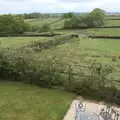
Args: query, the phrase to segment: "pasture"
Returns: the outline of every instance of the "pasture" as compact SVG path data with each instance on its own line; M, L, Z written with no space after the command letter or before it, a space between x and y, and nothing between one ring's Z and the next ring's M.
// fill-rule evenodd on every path
M72 65L73 68L76 72L76 69L79 70L79 66L76 65L91 65L94 61L98 61L96 62L100 63L109 65L118 70L119 70L120 62L120 57L119 59L120 51L120 46L119 48L120 41L118 40L94 39L83 39L83 37L80 41L79 39L74 41L74 40L70 43L65 43L67 44L60 45L55 48L47 49L49 50L44 50L41 52L36 52L35 54L33 53L34 58L40 61L50 60L54 60L55 59L58 61L62 62L63 64L67 64ZM119 72L115 72L112 75L113 78L118 80L120 79ZM117 73L117 77L116 75ZM114 59L116 60L113 60Z
M0 53L1 60L0 61L1 65L0 67L1 69L0 74L4 76L3 78L11 76L13 77L9 79L18 80L22 82L38 85L39 87L32 85L25 84L17 82L12 82L8 81L4 82L0 81L0 107L1 105L0 119L5 120L19 120L23 119L30 120L62 120L72 100L76 97L76 93L80 95L82 90L86 90L82 95L91 95L89 98L97 99L97 97L101 100L106 100L107 96L112 100L116 100L115 102L120 105L119 95L119 91L115 93L115 97L113 97L114 91L120 90L120 39L95 39L89 38L89 35L110 36L120 36L120 28L100 28L78 29L64 29L64 19L56 18L51 18L47 19L28 19L24 21L34 26L41 26L47 23L52 27L53 32L58 33L58 35L51 37L0 37L0 51L4 48L10 48L14 51L18 51L14 54L12 53L8 56ZM110 90L108 88L107 92L99 88L92 89L90 81L92 77L96 80L91 83L97 83L98 85L96 78L102 81L100 74L94 75L89 79L88 76L91 72L91 65L95 62L104 66L109 66L113 71L107 76L103 77L103 81L108 79L107 84L112 84L113 85ZM120 26L120 20L112 20L110 18L106 20L105 26ZM56 69L57 63L60 63L60 67L64 69L64 66L70 66L70 69L64 70L57 68ZM79 74L82 69L85 79L82 79L81 74ZM45 32L42 34L50 34L50 32ZM76 78L73 73L78 74ZM98 92L93 95L93 91ZM66 90L70 91L65 93L65 89ZM35 34L31 32L27 34ZM78 37L74 37L74 35L78 35ZM72 87L71 83L75 83ZM51 67L51 63L53 63L52 66L56 67ZM49 89L51 88L58 88L56 89ZM86 81L82 83L82 80ZM45 86L47 88L41 88ZM75 92L73 93L74 94L68 92ZM68 72L66 75L66 71ZM19 53L16 55L17 52ZM17 55L14 57L12 56Z
M31 44L36 41L40 41L43 42L48 40L50 38L40 37L1 37L0 40L0 48L17 48Z
M120 28L94 28L90 29L72 29L66 30L68 29L55 30L53 31L64 35L75 34L79 34L80 38L77 39L77 40L73 38L71 42L60 45L58 45L49 49L44 49L41 51L37 50L25 55L25 57L30 58L31 58L39 63L42 61L50 60L53 61L56 59L65 65L67 64L72 66L75 71L79 69L76 65L89 65L96 61L96 62L109 65L118 70L119 70L120 62L120 49L119 44L120 46L120 40L110 39L93 39L86 37L89 35L109 36L119 36L120 30ZM13 48L20 48L20 47L29 45L34 44L34 41L41 42L39 43L43 43L46 41L57 39L54 37L49 38L45 37L15 37L17 38L11 37L7 37L9 38L0 38L2 48L8 47ZM42 25L45 23L51 24L53 26L57 28L63 27L64 20L60 20L59 18L51 18L47 19L30 19L24 20L27 22L32 25ZM119 20L115 20L107 19L106 22L105 26L119 26L120 22ZM117 80L119 82L120 77L119 72L114 71L112 75L113 79Z
M85 32L88 32L86 33L90 35L103 36L120 36L120 28L94 28L96 29L93 28L91 29L89 29Z
M120 20L107 20L105 26L120 26Z
M64 19L56 18L40 19L39 18L37 19L26 19L25 22L32 25L33 26L39 26L40 27L45 24L49 24L53 29L58 29L63 28L64 24Z

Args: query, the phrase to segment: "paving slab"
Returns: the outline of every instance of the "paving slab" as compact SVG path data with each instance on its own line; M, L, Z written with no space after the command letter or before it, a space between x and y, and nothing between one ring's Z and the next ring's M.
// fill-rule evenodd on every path
M79 103L80 101L84 104L86 109L85 108L85 112L95 113L95 114L99 115L101 111L101 109L106 107L104 102L98 102L94 101L86 100L82 98L80 98L78 99L73 101L70 107L70 108L65 116L63 120L75 120L76 110L76 109L75 105ZM120 112L120 106L116 106L118 107L114 106L114 109ZM100 116L100 120L103 120L102 116L101 118ZM120 120L120 118L118 119Z

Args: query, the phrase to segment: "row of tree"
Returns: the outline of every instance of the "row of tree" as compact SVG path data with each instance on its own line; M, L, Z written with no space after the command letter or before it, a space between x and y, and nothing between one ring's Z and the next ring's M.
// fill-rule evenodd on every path
M25 16L19 15L1 15L0 18L0 34L22 34L27 31L32 32L40 32L51 31L50 26L49 24L45 24L39 27L29 25L24 21L25 17L27 19L36 18L40 16L40 14L35 13L33 14L25 14ZM96 8L98 9L94 9L91 13L83 15L77 15L73 13L68 13L64 14L61 18L62 19L60 20L65 19L64 28L89 28L101 26L104 24L105 12L103 10Z
M55 18L53 17L57 18L61 16L62 15L57 13L55 14L56 13L52 14L53 13L49 14L45 13L45 14L37 12L32 12L34 13L28 13L20 14L18 15L24 17L24 19L37 19L37 18L41 19L52 18L50 17Z

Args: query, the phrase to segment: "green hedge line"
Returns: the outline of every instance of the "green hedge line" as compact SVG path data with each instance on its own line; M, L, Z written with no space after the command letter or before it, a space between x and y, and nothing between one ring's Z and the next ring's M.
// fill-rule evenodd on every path
M117 89L114 85L114 84L107 80L106 77L109 73L110 74L112 69L110 67L101 65L102 64L95 63L88 67L90 74L86 75L84 71L83 71L80 66L80 72L74 74L74 72L73 68L69 65L65 65L58 61L52 60L54 61L47 60L43 62L39 62L39 64L35 64L38 63L34 61L24 57L24 55L19 52L14 52L9 50L9 52L4 51L6 52L1 51L0 54L0 78L6 80L10 80L21 81L27 83L38 85L38 86L51 88L55 87L59 88L63 88L69 91L82 95L86 97L90 97L101 100L106 100L110 102L114 102L118 104L120 104L120 90Z

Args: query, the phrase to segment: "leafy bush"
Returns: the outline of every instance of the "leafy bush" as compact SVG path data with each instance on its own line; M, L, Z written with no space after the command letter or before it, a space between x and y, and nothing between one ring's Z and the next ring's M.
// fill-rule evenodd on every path
M52 32L52 29L49 24L44 24L41 26L34 26L36 25L32 26L31 30L32 28L32 30L30 31L39 33L46 32Z
M47 64L43 62L39 65L39 64L36 65L32 64L33 60L31 60L27 59L24 55L25 54L18 51L17 52L11 51L9 49L9 52L4 54L2 50L2 52L0 52L0 77L3 79L7 79L21 81L34 84L39 85L43 87L51 87L53 85L57 85L61 84L62 76L57 72L62 70L62 68L58 67L54 64L50 63L50 62Z
M89 74L87 74L82 70L80 65L80 71L74 74L74 70L71 65L65 65L63 64L59 61L54 59L54 60L38 61L31 59L25 57L24 53L22 53L19 51L15 52L9 49L9 51L1 51L0 54L0 76L2 79L6 79L18 81L22 81L27 83L34 84L38 85L42 87L50 87L48 88L57 87L61 87L65 89L76 93L85 96L91 96L99 99L106 100L113 102L113 101L119 104L120 104L119 99L120 101L120 92L114 85L114 84L107 80L107 75L108 75L112 72L112 68L108 66L104 66L100 64L96 63L92 64L92 66L88 66Z
M98 27L104 25L104 18L105 16L104 11L98 8L95 9L90 13L83 16L77 17L75 16L70 19L65 21L64 26L64 28L89 28Z
M25 32L28 28L28 24L25 23L23 17L20 17L12 15L1 15L0 18L0 27L1 25L0 29L0 33L5 34L21 34Z
M71 18L75 16L75 14L71 12L63 14L62 18L65 19Z

